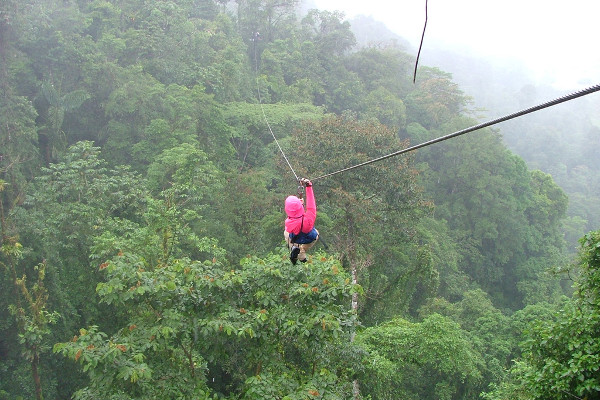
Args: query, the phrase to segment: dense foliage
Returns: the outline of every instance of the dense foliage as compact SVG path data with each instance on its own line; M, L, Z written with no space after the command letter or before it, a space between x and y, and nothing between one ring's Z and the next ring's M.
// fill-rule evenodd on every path
M294 174L314 178L471 125L470 100L444 70L421 66L416 83L412 82L413 57L395 45L358 48L350 26L340 13L301 9L299 0L125 0L4 0L0 16L0 398L222 399L409 399L594 398L598 391L597 290L598 233L585 236L579 267L569 268L561 229L569 199L548 174L533 170L503 145L499 132L488 130L338 175L314 180L321 240L306 264L291 265L283 240L283 198L297 189ZM572 299L570 288L561 272L578 276ZM279 145L288 157L290 166L282 159Z
M600 391L600 377L598 373L600 358L600 343L597 336L600 326L599 300L600 288L600 231L592 231L580 240L581 248L578 262L572 269L578 275L575 284L576 289L573 298L564 300L549 318L537 320L526 333L522 356L511 370L510 378L499 385L485 397L492 400L509 398L538 399L558 399L573 398L598 399Z
M600 106L600 96L589 96L501 124L502 136L507 146L526 161L529 167L551 174L556 183L569 195L569 204L563 229L568 243L570 253L576 253L579 238L587 232L598 228L600 221L598 170L598 154L600 146L597 110ZM488 120L539 104L564 95L566 91L574 92L584 87L580 86L558 89L548 85L544 80L525 71L517 60L484 59L463 53L428 49L433 63L451 71L454 79L468 94L473 96L481 120ZM595 82L582 82L581 85L589 86Z

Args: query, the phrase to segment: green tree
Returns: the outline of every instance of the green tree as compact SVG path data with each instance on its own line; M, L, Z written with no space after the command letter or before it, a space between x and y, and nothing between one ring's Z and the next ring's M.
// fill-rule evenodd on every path
M112 218L134 218L137 208L141 207L140 198L143 191L140 179L126 168L109 168L104 160L99 158L99 150L89 142L81 142L71 147L56 164L51 164L40 172L39 176L29 183L25 201L11 211L11 237L23 245L22 259L17 276L21 276L26 273L28 282L35 280L32 270L21 266L36 265L43 261L45 276L44 285L48 292L47 309L61 311L61 323L51 327L50 336L54 342L86 321L112 321L111 311L98 306L94 301L94 289L99 279L99 272L89 268L90 247L94 236L103 230ZM50 395L58 391L57 396L68 396L81 377L73 370L64 367L62 359L44 358L40 365L40 371L48 377L45 392ZM12 325L6 325L10 333Z
M523 321L522 325L527 327L522 345L522 356L516 360L507 379L498 385L493 385L484 398L491 400L514 398L529 400L538 399L569 399L575 397L580 398L597 399L600 388L600 382L598 378L598 362L600 355L597 334L600 324L600 313L598 309L598 296L600 292L599 265L600 232L594 231L582 237L575 283L575 291L572 298L566 299L560 305L530 314L536 317Z
M452 302L462 299L465 293L477 286L465 272L462 268L462 256L460 248L460 244L455 241L453 237L453 232L449 229L447 221L441 219L437 219L432 216L426 216L420 220L417 226L418 235L423 243L426 243L431 255L431 265L434 265L439 274L439 285L437 288L437 295Z
M551 301L559 298L564 292L558 281L558 272L561 266L566 264L565 253L565 241L561 232L568 203L568 198L561 188L554 182L551 176L540 171L531 171L530 175L531 183L531 191L530 200L525 213L530 225L526 239L526 245L527 259L518 265L515 272L518 280L517 287L526 304L533 304L543 301Z
M419 311L420 317L425 318L434 314L440 314L459 324L471 342L474 350L480 355L484 363L481 368L482 379L476 391L484 391L490 386L502 385L509 380L508 371L512 365L514 360L521 356L521 349L519 345L530 323L537 319L550 318L553 307L546 303L542 303L530 306L509 315L503 313L493 305L489 295L479 289L465 291L463 298L453 304L442 298L430 299Z
M216 238L223 247L227 249L227 257L232 263L250 254L267 254L282 243L283 237L282 217L280 209L283 195L279 195L268 189L272 182L278 180L273 174L263 170L254 169L243 172L236 172L227 174L222 177L222 184L218 189L214 189L214 193L203 213L204 220L203 231L206 235Z
M207 391L204 374L205 362L194 348L196 321L191 314L198 299L191 291L195 283L204 278L189 260L178 260L173 257L179 240L173 236L178 234L196 243L197 250L216 254L219 248L214 248L212 243L193 238L178 223L170 224L166 220L177 218L170 203L158 200L150 202L147 216L148 224L140 227L130 223L121 226L120 230L127 233L130 239L121 239L108 230L96 239L94 260L112 253L112 257L99 265L99 269L108 275L106 281L98 284L97 291L101 301L113 307L122 325L109 335L99 330L97 326L81 329L72 341L55 345L55 350L82 364L84 372L88 372L89 380L88 385L75 393L76 398L120 397L154 398L158 397L205 398Z
M36 167L40 165L37 161L37 150L35 146L35 121L36 113L30 102L26 98L19 96L13 96L5 91L0 98L0 115L6 123L0 125L0 179L2 183L2 190L0 194L0 214L1 232L3 236L14 234L9 231L10 227L9 217L13 209L24 201L26 181L35 173Z
M131 163L131 155L130 151L133 145L139 142L144 128L154 120L163 116L162 112L165 87L150 75L144 72L140 65L120 70L118 81L122 83L110 95L105 106L105 111L109 120L104 135L99 143L103 150L115 165L121 165Z
M18 48L21 31L27 23L20 3L15 1L5 1L2 6L0 18L0 121L0 217L0 266L3 273L0 277L0 338L0 396L16 395L25 392L31 397L42 398L43 386L47 382L40 366L40 358L47 344L48 325L54 320L54 314L46 311L46 302L43 283L44 277L43 266L37 278L28 266L37 264L40 260L29 264L23 261L23 249L20 236L20 227L15 218L16 211L25 201L27 182L35 173L37 167L36 128L35 121L37 114L30 100L18 91L32 79L32 70L27 58ZM28 276L38 282L32 286L27 286L26 281Z
M419 79L415 88L409 93L404 101L406 105L409 116L410 114L409 122L416 122L428 129L439 126L449 121L464 111L470 99L460 90L457 84L451 81L451 75L436 68L422 67L419 72Z
M202 72L203 66L210 63L210 58L215 54L209 44L211 28L207 27L208 22L203 18L215 16L214 12L206 7L208 2L204 1L203 7L196 1L159 1L144 3L127 2L120 4L122 16L122 32L119 36L125 39L127 46L123 53L122 59L125 65L134 64L139 64L151 75L165 85L175 84L191 87L202 82Z
M237 158L236 168L240 171L261 166L268 165L272 157L274 144L273 134L280 141L290 135L294 128L304 121L311 121L320 119L323 115L323 109L307 104L266 104L262 105L236 102L227 104L224 108L223 114L226 122L230 128L231 136L230 140L235 150Z
M405 103L408 94L415 89L410 77L414 60L405 53L393 48L386 49L370 48L363 48L345 57L344 63L349 70L357 74L359 78L364 84L366 94L356 110L361 118L375 117L382 123L403 133L406 129L407 115L407 108Z
M103 302L114 304L117 310L128 315L127 324L112 334L103 333L96 327L84 328L70 341L56 345L55 350L80 363L91 379L89 385L78 392L76 398L87 398L126 395L149 399L167 394L184 398L202 398L212 391L229 391L234 398L257 399L270 397L305 396L310 392L318 392L324 398L344 398L348 391L348 369L335 373L342 366L339 353L353 318L344 303L353 290L348 278L334 259L324 258L301 270L292 266L283 253L272 255L264 259L244 259L240 269L231 269L215 260L203 262L172 258L165 263L154 268L130 245L105 235L99 243L103 253L116 244L124 249L99 267L107 274L106 282L99 284L97 289Z
M406 311L423 299L414 296L418 291L422 294L430 292L437 284L437 274L431 263L430 249L418 242L416 227L419 220L431 205L423 199L421 189L416 181L417 173L412 164L412 160L410 156L394 158L340 174L315 182L315 189L320 215L324 214L332 220L327 229L320 231L321 235L341 257L346 268L353 273L368 294L362 317L369 324ZM337 117L331 116L318 122L304 125L293 135L294 151L289 157L304 160L298 172L302 176L317 176L366 161L406 146L406 142L401 142L391 130L378 123L370 121L358 121L350 117Z
M401 129L405 129L406 121L406 108L402 100L392 95L387 89L380 87L367 95L365 99L365 110L359 114L363 118L376 118L379 122L392 128Z
M47 337L50 332L49 326L57 321L59 313L47 311L48 294L44 284L46 266L43 262L34 268L37 272L37 281L29 288L27 284L27 278L25 274L21 277L17 277L17 267L21 258L22 246L17 242L12 243L4 242L0 250L3 257L8 259L6 263L0 261L0 265L6 270L13 280L14 285L13 289L15 294L14 303L9 305L9 310L16 320L19 343L22 347L22 356L29 362L35 389L35 399L43 400L43 393L42 376L40 360L43 354L50 348Z
M267 44L261 54L258 66L258 82L262 97L269 99L273 102L280 102L308 103L318 105L324 105L326 78L329 74L326 64L327 60L322 60L319 55L317 45L310 39L303 36L295 36L285 39L279 39Z
M285 0L281 1L273 0L236 0L237 6L237 20L242 37L249 41L254 38L255 33L260 33L260 39L269 42L289 34L290 27L294 26L296 6L300 3L300 0Z
M412 323L400 318L396 318L379 326L369 328L358 334L356 341L359 346L363 346L366 352L364 363L365 369L362 379L365 383L361 388L362 394L379 399L417 399L432 398L448 400L453 399L472 398L478 394L477 389L482 378L481 372L483 365L483 360L459 325L447 318L434 313L419 323Z
M285 39L280 39L266 45L264 50L261 54L258 73L258 81L262 101L293 103L307 103L312 104L322 87L322 82L319 73L326 74L315 53L314 43L308 41L302 42L296 36Z
M515 368L522 378L533 399L566 399L574 396L591 399L597 398L600 391L600 380L598 376L598 366L600 362L600 345L597 339L597 333L600 328L600 272L600 231L594 231L584 236L580 241L581 247L579 262L580 275L577 279L573 298L565 302L562 309L558 311L550 321L538 321L527 336L523 351L523 358Z
M206 192L205 183L212 178L212 167L204 154L187 143L176 147L163 151L148 168L148 181L143 183L149 190L136 194L137 206L131 212L112 210L88 233L87 256L86 264L91 259L98 274L113 272L107 282L94 282L99 298L106 306L100 307L92 302L91 306L111 310L111 319L89 318L96 323L102 323L111 334L110 340L96 325L80 330L79 338L70 345L55 346L77 361L84 363L84 372L89 371L89 384L75 394L79 398L95 398L109 396L145 396L149 398L166 395L170 397L202 398L207 390L203 373L202 360L192 348L194 333L193 320L187 320L188 325L182 325L188 316L174 296L175 282L185 277L184 270L190 262L188 258L180 259L182 253L215 255L221 252L214 241L198 238L191 229L198 224L201 203ZM88 181L95 177L95 187L103 188L106 183L98 172L107 172L96 166L96 176L87 176ZM93 192L81 193L86 202L93 202ZM89 298L95 289L88 287L83 294ZM151 372L160 378L155 381L149 381ZM121 171L123 181L128 176ZM113 177L116 185L121 181ZM74 350L72 346L84 346ZM87 159L96 160L87 154Z
M45 127L40 130L39 136L39 141L43 148L42 150L45 156L46 164L49 164L51 160L55 160L57 153L66 150L67 144L66 136L62 129L65 113L73 110L81 106L83 102L89 98L89 94L84 90L78 90L64 94L61 93L60 84L58 88L51 82L45 82L42 86L42 92L49 105L47 112L47 122Z
M377 90L382 87L387 89L391 94L401 99L405 98L407 94L415 89L412 79L412 74L414 66L414 59L406 53L394 48L382 48L371 47L359 49L348 56L345 60L345 64L349 70L356 72L365 83L366 90L370 92Z
M109 168L104 160L100 158L100 149L89 142L79 142L72 146L60 162L51 165L34 180L26 206L28 210L20 209L19 223L23 228L23 246L31 250L31 254L47 260L47 276L50 281L51 299L70 318L78 314L78 310L85 309L88 318L96 307L89 303L88 293L95 287L98 279L97 272L85 268L89 264L90 248L94 235L101 231L111 218L131 218L137 213L136 208L140 207L140 197L144 190L140 185L140 178L125 167ZM76 288L82 289L73 293Z
M98 267L100 273L109 273L106 281L98 284L96 290L100 299L113 313L111 320L105 320L107 331L91 326L81 331L76 340L58 345L56 350L81 363L90 377L87 386L76 393L78 398L88 398L125 395L154 398L160 393L189 398L208 394L207 377L209 372L216 378L218 389L223 391L229 384L218 385L232 377L234 386L226 390L256 399L270 376L292 376L271 389L283 394L316 390L337 391L344 387L349 372L333 373L338 363L333 363L338 341L346 346L344 338L355 317L346 301L355 289L334 259L324 258L314 267L298 271L281 252L265 260L247 260L240 271L229 267L223 252L214 240L195 234L202 231L202 202L209 201L218 176L204 154L190 145L182 145L163 152L148 169L149 196L144 196L144 214L139 216L140 206L131 214L107 215L98 229L91 231L88 240L93 240L89 256Z
M330 56L338 57L342 56L356 44L356 40L350 29L350 25L348 21L344 21L343 14L337 11L333 12L325 11L321 11L314 9L307 14L302 21L302 28L304 37L314 42L317 48L318 52L321 56ZM325 61L326 57L321 57L321 60Z
M347 69L344 65L344 56L355 46L356 42L348 21L343 21L343 13L314 10L310 10L301 22L302 51L308 55L304 74L308 75L303 83L313 89L314 105L325 105L329 111L339 113L346 110L357 110L361 98L365 95L363 85L356 73Z
M526 302L538 302L545 296L555 296L561 293L557 277L549 273L552 267L558 266L562 263L561 253L564 247L559 228L566 209L566 198L559 188L547 177L536 172L530 172L522 159L509 151L502 143L499 134L484 129L469 137L463 137L428 148L418 153L418 159L428 171L424 174L426 190L431 194L436 204L435 217L447 221L455 239L460 245L461 269L494 298L495 304L518 309ZM470 120L459 118L443 127L447 131L456 131L468 125Z
M104 333L94 326L84 329L71 341L56 345L55 350L82 364L90 379L88 386L78 391L76 398L91 398L126 395L141 398L154 398L168 393L170 397L203 398L213 390L226 391L246 399L265 398L267 392L281 396L319 391L328 399L343 390L349 371L333 373L340 365L340 357L336 355L356 317L348 308L348 298L355 289L335 259L323 257L302 269L292 266L284 253L274 254L263 259L251 258L242 261L241 268L233 269L223 262L224 253L208 238L194 240L199 252L206 255L207 261L195 261L181 255L177 249L183 241L172 238L175 233L190 240L193 234L181 229L185 223L180 214L167 212L174 203L153 201L144 225L129 225L127 235L106 232L97 238L94 259L107 260L98 266L107 279L96 287L101 301L112 305L126 323L111 334Z

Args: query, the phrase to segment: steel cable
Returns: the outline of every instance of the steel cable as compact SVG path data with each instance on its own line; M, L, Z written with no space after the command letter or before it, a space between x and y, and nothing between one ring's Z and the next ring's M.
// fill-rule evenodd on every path
M440 137L405 149L361 163L329 173L311 179L311 181L315 181L357 168L412 151L465 134L471 132L531 113L593 93L600 90L600 84L584 89L526 109L501 117Z
M299 181L299 177L298 177L278 141L273 131L267 118L261 98L260 87L258 76L258 60L257 55L256 42L258 39L258 33L255 33L253 40L254 44L255 73L256 77L256 82L258 98L259 103L261 107L263 118L270 132L284 159L295 177L296 181Z

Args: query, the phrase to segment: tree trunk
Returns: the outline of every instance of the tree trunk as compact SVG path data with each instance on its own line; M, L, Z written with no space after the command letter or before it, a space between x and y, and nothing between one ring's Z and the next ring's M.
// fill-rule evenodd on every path
M358 400L360 397L360 392L359 383L356 378L353 382L353 396L354 400ZM355 262L351 262L350 264L351 266L352 282L355 286L358 282L357 275L357 267ZM353 311L358 315L358 294L353 292L351 306ZM351 342L354 342L355 336L355 329L352 330L351 337Z
M31 363L33 379L35 384L36 400L43 400L41 380L39 373L39 354L37 350L37 345L32 348L33 355Z
M4 244L4 241L6 237L6 232L4 210L4 204L3 206L4 197L1 195L3 187L4 186L0 187L0 244ZM0 182L0 186L4 184Z
M356 257L353 250L355 247L352 241L354 233L354 227L353 216L349 213L347 213L348 229L348 241L347 246L348 250L347 252L348 262L352 278L352 282L355 286L358 282L358 270L356 261ZM358 379L353 380L353 399L358 400L360 397L360 391ZM358 294L353 292L351 303L351 308L358 316ZM350 336L351 344L355 339L355 329L353 329ZM349 210L348 206L345 210Z

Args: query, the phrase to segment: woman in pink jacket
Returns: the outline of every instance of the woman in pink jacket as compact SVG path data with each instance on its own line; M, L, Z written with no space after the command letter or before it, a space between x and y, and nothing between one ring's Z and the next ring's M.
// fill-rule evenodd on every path
M299 259L302 263L307 261L306 251L310 249L315 244L318 239L319 233L314 227L316 216L316 204L311 181L307 179L301 179L300 183L306 187L306 211L302 200L296 196L288 196L285 201L285 211L287 215L285 222L285 227L284 236L289 249L291 249L290 260L294 265Z

